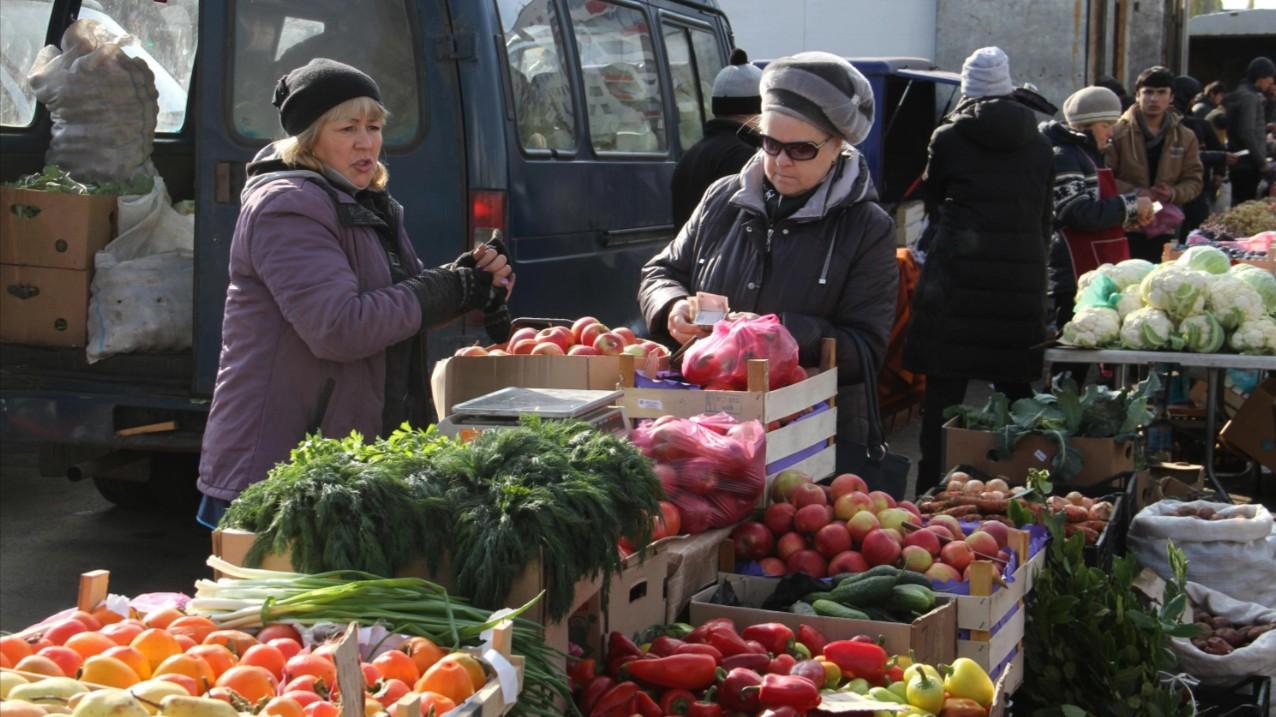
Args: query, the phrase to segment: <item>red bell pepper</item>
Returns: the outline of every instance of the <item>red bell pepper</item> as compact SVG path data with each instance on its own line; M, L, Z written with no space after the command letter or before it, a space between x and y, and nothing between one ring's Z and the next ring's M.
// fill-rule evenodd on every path
M733 620L729 618L713 618L695 629L684 638L686 642L695 643L702 643L706 642L710 631L722 627L726 627L733 631L737 630Z
M706 638L707 643L720 651L725 658L734 655L748 653L753 651L738 633L733 628L719 627L710 630Z
M764 623L746 627L740 635L747 641L752 640L758 642L769 652L773 655L786 654L792 647L796 638L793 630L786 625L779 623Z
M608 637L607 661L608 673L614 677L618 675L621 666L634 659L644 657L644 653L628 636L618 632L611 632Z
M720 664L723 659L722 653L716 648L707 644L685 644L677 649L675 654L703 654L708 655L714 658L716 663Z
M623 673L649 685L666 688L677 688L697 690L706 688L714 684L717 676L717 665L711 656L696 654L683 654L629 662L622 669Z
M880 636L876 638L863 634L854 636L850 641L869 644L882 645L884 639Z
M823 634L813 627L803 624L799 626L796 636L796 641L807 647L810 652L812 657L817 657L823 654L824 648L828 641Z
M759 717L804 717L805 712L801 712L791 707L786 706L776 707L777 708L768 709L760 714Z
M687 717L723 717L724 713L724 709L721 705L714 701L716 698L716 688L711 688L700 701L695 702L691 704L687 712Z
M751 670L739 668L730 671L719 686L718 697L719 704L727 710L734 710L754 714L760 710L761 704L758 695L760 686L762 682L762 676Z
M615 685L598 699L589 713L590 717L612 717L612 715L622 714L622 710L628 709L632 700L638 692L638 685L630 680ZM627 717L631 712L623 712Z
M745 643L748 648L750 653L757 654L769 655L771 654L765 645L755 640L745 640Z
M643 717L661 717L664 713L658 703L647 692L639 691L635 695L635 711Z
M736 668L745 668L763 674L767 672L771 661L769 655L752 653L744 653L724 658L721 663L721 667L725 670L729 671Z
M818 686L822 686L826 680L826 674L822 663L816 660L805 660L797 663L789 672L790 675L803 677L811 681Z
M569 664L567 669L568 675L574 687L579 688L589 684L596 676L596 665L595 660L591 658L575 659L569 659Z
M601 697L613 688L616 684L615 680L606 676L598 676L583 689L577 699L577 704L583 714L590 714L593 707Z
M652 654L663 657L675 654L678 648L686 644L684 641L667 636L662 636L653 640L648 651Z
M767 673L772 674L786 675L791 673L792 668L798 663L797 659L793 655L784 654L777 656L771 660L766 671Z
M690 708L696 701L696 697L694 693L685 689L673 689L665 692L662 696L660 702L660 706L664 715L688 715Z
M758 694L760 704L767 707L791 707L801 712L817 708L821 702L819 687L809 679L794 675L785 676L777 675L768 675L763 678Z
M904 669L896 665L892 665L887 668L885 675L888 682L891 683L902 681L904 677Z
M885 650L879 645L849 640L830 642L825 646L824 657L838 666L848 679L861 678L875 684L880 682L885 675L888 656Z

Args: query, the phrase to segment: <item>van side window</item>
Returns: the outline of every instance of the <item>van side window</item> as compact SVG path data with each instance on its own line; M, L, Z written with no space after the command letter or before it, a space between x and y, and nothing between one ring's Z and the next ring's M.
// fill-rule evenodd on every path
M347 63L369 74L379 85L383 102L390 115L385 127L385 145L389 148L407 146L417 137L421 129L420 78L415 68L419 59L405 0L361 0L355 12L354 5L272 0L237 0L234 4L234 66L231 92L233 125L238 134L248 139L271 140L284 137L277 110L272 104L275 83L281 76L319 56Z
M14 127L27 127L34 120L37 103L26 77L44 41L53 7L53 0L8 0L0 4L0 125Z
M702 137L704 123L712 117L712 84L723 65L715 37L708 31L665 22L663 26L666 54L668 58L678 114L678 131L682 148L686 150Z
M689 33L691 38L698 81L701 89L701 103L705 120L712 118L712 88L717 75L724 68L723 52L715 35L707 29L690 28Z
M498 10L501 19L520 144L527 149L547 149L571 151L576 150L575 113L569 78L564 69L562 30L556 5L550 0L498 0Z
M573 31L577 46L586 98L591 142L597 152L666 153L667 143L662 94L650 27L643 12L637 9L601 0L568 0Z

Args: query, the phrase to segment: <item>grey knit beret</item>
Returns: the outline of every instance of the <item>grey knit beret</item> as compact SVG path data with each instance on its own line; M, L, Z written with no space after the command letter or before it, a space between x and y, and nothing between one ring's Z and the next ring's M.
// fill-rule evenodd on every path
M868 136L873 124L875 108L872 88L867 79L846 60L828 52L804 52L769 63L762 74L761 87L763 99L762 109L787 115L806 122L834 135L839 135L851 144L859 144Z
M1117 122L1122 114L1121 101L1113 91L1105 87L1090 86L1081 89L1069 96L1063 106L1065 121L1070 125L1083 126L1099 122Z

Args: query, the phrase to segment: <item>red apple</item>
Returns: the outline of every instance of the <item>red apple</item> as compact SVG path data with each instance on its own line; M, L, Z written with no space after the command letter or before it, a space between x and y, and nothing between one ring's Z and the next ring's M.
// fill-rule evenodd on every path
M830 560L840 553L850 550L851 544L851 538L850 533L844 523L834 522L824 526L816 533L814 542L816 550L822 555Z
M568 350L567 355L574 356L599 356L603 354L591 346L578 344L573 346Z
M905 538L905 547L916 546L924 548L933 557L939 555L941 545L937 534L928 529L914 531L908 534Z
M880 528L880 523L876 515L866 510L855 514L846 524L850 532L855 545L862 545L865 536L872 531Z
M871 491L868 495L871 500L873 505L872 509L874 513L879 513L883 510L896 507L896 503L892 496L885 492L881 491Z
M606 326L600 323L593 323L582 328L578 335L577 343L588 346L593 346L595 341L598 336L608 332L609 330Z
M581 338L583 330L587 327L594 324L600 324L599 320L593 317L586 316L578 319L573 323L570 330L572 334L574 343L582 343Z
M518 342L523 340L536 338L537 330L529 327L523 327L513 332L507 342L508 346L512 347Z
M646 341L641 344L645 349L648 355L654 355L662 357L668 357L670 353L669 349L663 345L652 341Z
M737 526L730 535L735 543L736 557L748 560L760 560L770 554L774 546L773 534L761 522L747 521Z
M548 342L557 344L564 352L574 343L571 330L565 327L557 326L553 326L542 330L537 333L536 337L539 342L544 343Z
M941 562L934 562L929 569L925 571L925 575L936 583L958 582L962 580L962 575L951 566Z
M857 492L868 493L868 488L864 480L857 475L848 473L839 475L831 482L830 486L832 489L835 499L847 494Z
M939 524L926 526L925 531L934 533L939 538L941 543L945 541L954 539L954 537L947 526Z
M866 506L858 502L855 498L855 494L845 494L835 499L833 506L836 518L840 520L848 520L857 513L862 511L867 510Z
M597 336L594 341L593 347L604 355L619 355L624 347L624 341L614 332L607 332Z
M933 555L923 547L918 545L911 545L903 548L901 553L904 568L916 572L923 573L933 565Z
M1008 545L1009 535L1009 528L1004 524L997 521L986 521L980 526L979 530L987 533L993 537L1000 548L1004 548Z
M907 511L901 508L888 508L877 513L877 516L881 527L900 530L905 522L911 522L913 516Z
M787 469L777 474L772 485L772 497L774 502L791 502L791 497L794 491L802 484L811 482L811 477L803 472L792 469Z
M764 575L771 576L784 576L787 572L787 567L784 561L775 557L763 558L759 563Z
M555 342L547 341L543 341L535 345L531 352L532 355L564 356L565 352L561 345Z
M652 519L653 530L652 541L681 534L682 530L681 526L682 522L680 509L674 503L667 501L660 501L659 505L661 511L659 515L654 515Z
M613 329L612 333L614 333L621 338L625 345L629 345L636 342L637 338L633 331L627 327L621 327Z
M797 487L791 496L790 502L794 503L799 509L809 505L817 505L824 506L828 504L827 496L822 487L813 483L803 483Z
M930 520L930 524L933 525L937 524L942 525L947 528L949 532L954 539L962 539L965 535L960 524L956 517L949 515L935 515Z
M508 356L513 355L505 350L498 349L494 349L487 352L489 356Z
M489 354L489 352L481 346L475 345L473 346L464 347L456 351L454 355L459 357L478 356L485 356Z
M646 350L641 344L632 344L624 347L625 348L621 351L621 355L626 355L633 356L637 358L644 358L648 355Z
M806 548L806 539L801 535L795 532L790 532L781 536L776 543L776 554L781 560L786 560L793 554Z
M796 531L805 535L815 535L820 529L829 524L830 520L827 506L812 504L798 509L794 518L794 524Z
M796 507L788 503L774 503L765 510L763 521L769 530L777 537L793 530L794 515L797 511Z
M1001 548L994 537L988 533L978 529L965 538L965 542L971 547L974 552L986 557L990 558L996 555Z
M511 342L511 352L516 355L530 355L539 342L534 338L529 339L522 339L516 342Z
M904 536L901 530L893 528L880 528L881 532L885 533L898 543L901 548L904 546Z
M974 553L970 545L960 540L955 540L946 544L941 548L940 557L943 562L953 567L955 571L962 572L974 559Z
M912 513L915 518L914 523L921 523L921 513L919 508L911 501L899 501L895 507L906 510L911 513Z
M827 570L827 563L824 557L814 550L805 549L792 554L786 561L786 566L789 571L795 573L804 573L812 577L819 578L825 577Z
M858 573L863 572L869 569L868 563L859 552L851 550L847 550L835 556L830 562L828 568L829 575L836 575L848 573Z
M882 530L875 530L868 533L864 538L861 551L865 559L871 566L886 565L893 565L901 554L901 546L895 539Z

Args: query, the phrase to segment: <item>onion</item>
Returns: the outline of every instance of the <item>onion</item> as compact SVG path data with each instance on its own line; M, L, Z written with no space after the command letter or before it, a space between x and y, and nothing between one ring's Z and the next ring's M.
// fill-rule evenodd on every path
M1065 496L1065 500L1066 500L1073 505L1079 506L1083 506L1085 498L1078 491L1072 491Z
M985 485L983 481L976 479L971 479L966 481L963 487L963 492L969 494L979 494L985 490Z
M1007 481L1001 478L996 478L987 482L986 489L1004 492L1009 491L1009 485Z
M956 471L951 473L949 479L949 484L963 484L972 477L967 473L962 471Z

